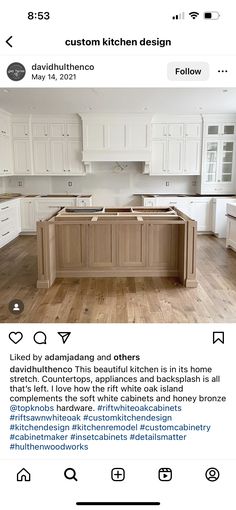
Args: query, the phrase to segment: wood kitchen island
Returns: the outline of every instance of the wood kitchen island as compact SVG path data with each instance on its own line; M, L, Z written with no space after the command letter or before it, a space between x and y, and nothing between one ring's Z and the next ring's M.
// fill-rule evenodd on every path
M49 288L57 278L106 277L177 277L184 287L196 287L196 239L197 223L175 208L169 207L165 208L129 207L119 208L89 207L87 208L64 208L50 218L37 222L38 275L37 288Z

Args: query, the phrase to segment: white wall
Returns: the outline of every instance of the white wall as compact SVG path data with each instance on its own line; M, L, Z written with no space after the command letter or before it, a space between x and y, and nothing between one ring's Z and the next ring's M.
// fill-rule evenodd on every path
M138 204L140 199L132 195L135 193L196 193L196 187L194 184L196 180L195 176L185 177L160 177L143 175L141 169L141 164L137 163L128 163L126 168L122 171L117 167L116 163L93 163L93 172L83 177L31 177L10 177L5 179L8 192L16 192L24 194L35 193L41 194L50 193L89 193L93 194L93 203L96 205L108 205L119 206L131 204ZM23 186L18 186L20 181ZM72 186L67 185L72 181ZM169 182L169 186L166 186L166 182Z

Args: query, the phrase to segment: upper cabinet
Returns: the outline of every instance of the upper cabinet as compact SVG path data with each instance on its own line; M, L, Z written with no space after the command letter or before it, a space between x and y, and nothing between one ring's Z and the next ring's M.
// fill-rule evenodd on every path
M78 121L73 123L64 121L54 121L49 119L47 122L43 121L38 122L34 120L32 122L32 138L43 138L47 137L52 138L81 138L81 127Z
M215 122L216 123L212 122L206 124L205 135L211 137L228 137L230 136L235 137L236 133L236 123L230 122L218 122L220 123Z
M202 125L201 120L197 122L191 118L192 122L188 122L185 117L183 120L178 122L152 122L152 154L150 175L199 175L201 171L201 152L202 130Z
M82 132L81 121L77 115L65 116L42 116L34 115L23 117L15 116L12 123L14 166L14 173L17 175L64 175L68 174L73 175L85 175L85 169L82 160Z
M83 161L150 161L150 134L151 116L146 114L134 114L126 115L112 114L108 115L90 114L81 114L83 122Z
M204 118L204 133L203 156L203 167L201 183L201 192L204 193L218 194L232 192L234 191L235 183L235 171L236 125L236 116L211 115Z
M11 175L13 173L12 152L11 126L10 120L10 116L6 112L0 111L0 175L3 176Z
M0 136L10 136L10 119L8 115L0 112Z

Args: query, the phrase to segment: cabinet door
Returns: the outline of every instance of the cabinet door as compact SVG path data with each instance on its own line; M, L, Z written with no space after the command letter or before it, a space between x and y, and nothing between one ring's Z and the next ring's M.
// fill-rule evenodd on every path
M103 268L105 269L116 265L116 254L115 231L115 226L111 224L98 224L94 225L88 225L88 242L89 264L90 268Z
M49 136L49 132L48 125L47 123L33 123L32 126L32 136L36 138L43 138Z
M26 175L31 173L31 167L30 148L29 143L27 139L22 139L20 140L14 140L13 143L13 147L14 169L14 173L17 175Z
M65 135L66 137L75 138L82 138L81 129L81 127L79 123L66 123L65 130Z
M179 232L178 225L156 224L149 224L148 227L148 266L154 268L158 268L159 270L163 270L178 271L178 236Z
M223 123L221 126L221 134L226 137L229 136L230 136L234 137L236 133L236 124L234 123Z
M203 200L199 199L195 201L191 201L190 206L190 217L196 221L197 221L197 230L200 231L211 231L212 229L212 201L210 200Z
M167 137L168 131L168 124L154 123L151 128L152 128L152 139L159 139Z
M62 139L62 141L56 140L51 140L50 143L51 165L51 171L55 174L64 174L67 172L66 157L65 158L66 148L65 143Z
M172 138L181 138L183 135L183 124L179 123L175 123L173 124L169 124L168 127L168 136Z
M209 184L211 183L215 183L217 179L219 156L220 142L215 140L210 140L212 141L207 141L205 147L205 153L204 174L204 181Z
M12 130L13 138L28 138L29 136L29 127L27 122L19 122L15 123L13 122L12 126Z
M50 173L51 169L50 152L50 147L48 142L41 141L37 140L38 141L33 141L33 151L34 169L34 173L37 174L46 174Z
M161 141L162 140L153 140L152 143L152 159L151 164L150 175L165 175L167 170L166 165L166 161L167 143L165 140Z
M217 176L217 182L227 183L231 183L233 178L233 174L234 154L234 142L232 141L226 141L226 140L222 142L221 143L220 159L219 168L219 172Z
M9 136L10 134L10 123L9 119L4 116L0 116L0 136Z
M4 136L0 138L0 173L1 175L5 175L12 174L12 158L11 145L10 138L6 136Z
M82 142L81 140L77 140L75 141L67 141L66 145L67 147L67 165L66 167L67 173L75 174L80 175L84 175L85 171L84 166L82 160Z
M53 138L60 138L65 137L65 125L64 123L60 123L54 122L56 123L50 123L49 127L50 129L50 136Z
M191 140L189 139L185 141L184 152L183 169L185 174L188 175L199 175L200 173L200 140Z
M220 124L216 123L206 124L206 132L207 136L212 136L218 137L220 134Z
M145 258L145 224L121 224L117 226L118 236L118 265L121 267L130 267L132 268L145 266L146 261Z
M179 174L183 173L183 141L181 140L169 140L168 145L168 173L175 175L175 174Z
M199 123L191 123L189 124L185 124L184 127L184 136L190 138L200 138L201 134L201 124Z
M35 231L36 229L35 207L35 203L33 200L23 199L21 201L21 230L24 231Z

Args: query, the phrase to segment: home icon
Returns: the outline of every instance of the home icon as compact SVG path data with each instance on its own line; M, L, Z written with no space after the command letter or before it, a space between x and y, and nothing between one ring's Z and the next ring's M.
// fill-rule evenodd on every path
M26 481L24 482L29 482L31 479L31 474L24 468L22 468L17 474L17 481L19 482Z

